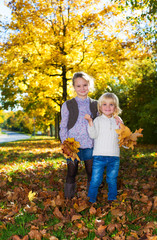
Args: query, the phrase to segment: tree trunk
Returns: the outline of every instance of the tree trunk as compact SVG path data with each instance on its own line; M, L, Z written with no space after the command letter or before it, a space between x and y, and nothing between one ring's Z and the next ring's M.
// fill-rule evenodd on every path
M64 103L67 99L67 85L66 72L66 67L64 64L62 67L62 73L63 87L63 101Z
M53 127L51 123L50 126L50 136L53 137Z
M58 139L59 139L59 128L60 116L59 118L60 114L60 113L57 112L55 116L55 138Z

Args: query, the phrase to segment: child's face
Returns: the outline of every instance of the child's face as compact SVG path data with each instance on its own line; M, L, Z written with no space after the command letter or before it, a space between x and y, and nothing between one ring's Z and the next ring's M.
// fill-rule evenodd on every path
M89 90L89 82L82 78L76 78L74 81L74 88L76 92L78 97L83 99L87 98Z
M103 114L108 117L110 117L108 118L112 117L115 111L115 107L116 108L114 104L112 99L105 99L105 100L102 104L100 108L100 109L102 113Z

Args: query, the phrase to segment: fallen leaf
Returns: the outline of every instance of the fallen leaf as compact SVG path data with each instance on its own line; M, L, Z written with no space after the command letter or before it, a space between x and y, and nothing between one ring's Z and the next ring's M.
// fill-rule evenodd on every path
M107 227L107 229L110 233L114 231L116 228L116 224L112 223L110 223Z
M84 210L89 207L86 201L84 200L83 200L79 201L79 202L74 204L74 208L75 208L77 212L80 212Z
M18 235L14 235L12 238L12 240L21 240L21 239Z
M144 203L147 203L148 201L148 196L143 194L141 194L140 197L140 201Z
M28 234L31 240L32 239L37 240L41 240L42 235L41 234L38 230L31 230Z
M112 232L116 229L119 230L121 229L121 224L115 223L110 223L107 227L107 231Z
M82 239L88 238L87 237L88 235L88 231L82 231L80 230L77 235L77 238Z
M52 236L48 239L51 240L59 240L57 237L53 236Z
M103 225L105 224L105 221L102 219L98 220L100 219L96 219L95 222L96 227L100 227L98 226Z
M12 179L9 175L8 180L10 182L12 182Z
M119 210L121 209L112 209L111 212L112 215L116 216L120 216L120 217L126 214L124 213L126 212Z
M24 209L29 213L36 213L38 208L37 207L35 204L36 203L31 202L31 205L27 205Z
M154 208L157 208L157 196L155 196L154 199Z
M59 196L58 194L55 200L55 204L58 206L62 206L64 203L64 198L61 198L60 194Z
M36 193L35 191L33 194L32 190L28 193L28 197L29 201L33 201L35 197Z
M24 236L22 240L29 240L29 236L27 235L25 236Z
M139 238L136 232L135 231L131 231L130 234L132 236L136 239L140 239Z
M58 207L56 207L53 213L56 217L63 220L64 218L63 214L59 211Z
M157 223L156 225L155 222L149 222L149 224L148 222L144 228L144 232L149 233L150 233L151 230L156 228L157 227Z
M92 215L96 214L96 209L92 206L89 211L90 213L90 215Z
M100 235L98 236L102 237L106 235L106 230L107 226L100 225L97 230L96 233L96 235Z
M71 221L75 221L81 218L83 216L79 214L76 215L73 215L71 219Z
M148 240L157 240L157 236L148 236Z
M76 222L75 225L76 227L77 225L77 228L81 229L83 226L83 224L81 223Z

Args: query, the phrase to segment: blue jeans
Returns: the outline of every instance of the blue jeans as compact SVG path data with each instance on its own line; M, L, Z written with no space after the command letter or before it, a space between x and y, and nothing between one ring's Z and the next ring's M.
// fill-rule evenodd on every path
M79 148L79 152L77 154L81 161L84 161L93 159L93 148L84 148L86 149ZM70 159L71 158L67 159L67 164L69 161L73 161ZM77 161L76 158L75 161Z
M98 193L98 189L103 180L103 176L105 168L106 166L106 179L108 186L108 200L116 200L117 196L117 181L118 173L119 169L120 159L119 157L109 156L94 156L93 158L92 177L91 179L88 193L89 201L93 203L96 202L97 195Z

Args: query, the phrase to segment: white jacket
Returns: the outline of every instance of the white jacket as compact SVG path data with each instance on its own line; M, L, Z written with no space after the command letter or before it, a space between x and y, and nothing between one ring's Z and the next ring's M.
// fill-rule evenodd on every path
M92 127L88 125L88 131L89 135L93 140L94 138L94 143L93 156L101 155L102 156L120 156L120 149L118 143L118 135L115 130L115 129L119 129L119 124L118 126L114 117L109 118L102 114L103 115L99 116L94 120L93 125Z

